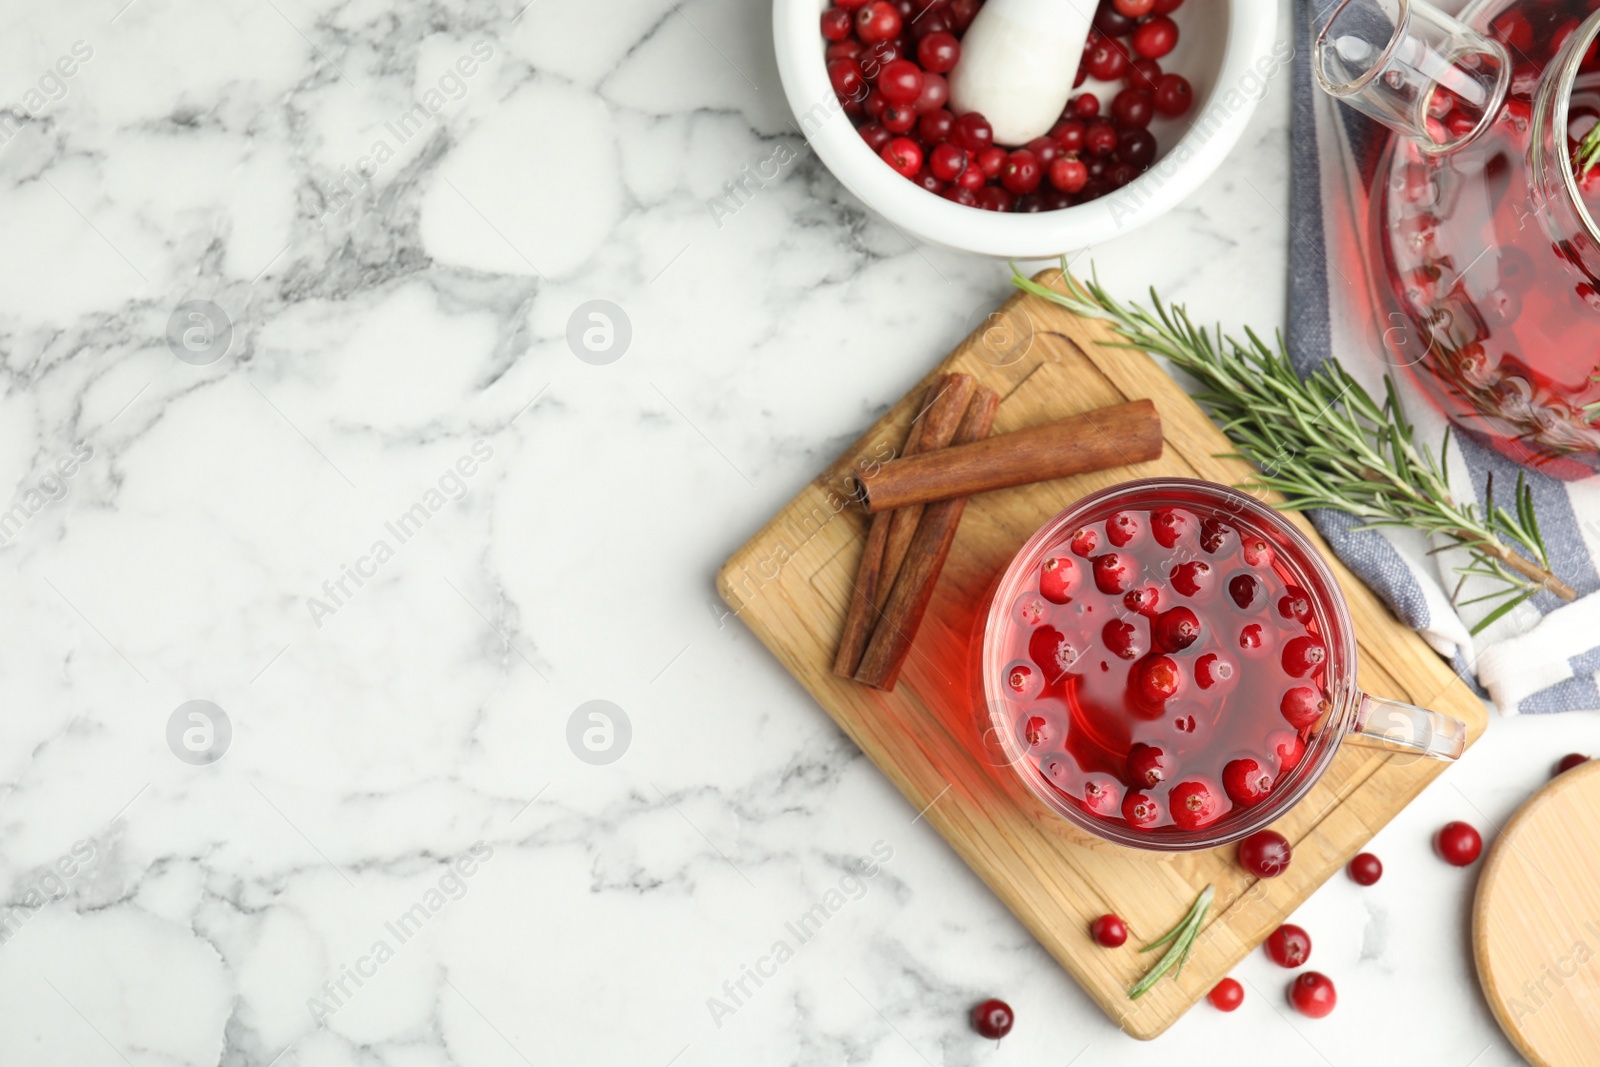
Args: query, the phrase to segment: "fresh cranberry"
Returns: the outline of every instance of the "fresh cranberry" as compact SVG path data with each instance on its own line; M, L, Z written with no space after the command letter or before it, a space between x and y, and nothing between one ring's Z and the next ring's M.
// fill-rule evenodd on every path
M863 43L869 44L892 39L899 35L903 27L903 18L894 5L883 0L877 0L859 8L856 19L856 34Z
M1084 93L1069 99L1064 117L1070 112L1071 116L1083 119L1089 119L1098 115L1100 111L1100 100L1092 93Z
M1111 122L1101 119L1090 122L1085 134L1085 145L1087 150L1096 156L1109 156L1115 151L1118 141L1117 130Z
M1129 184L1139 176L1140 168L1130 163L1119 161L1113 164L1106 172L1106 180L1113 189L1119 189ZM1129 131L1128 136L1141 131L1135 129Z
M1556 766L1555 774L1559 775L1573 769L1589 760L1588 756L1576 753L1572 753L1563 757Z
M950 0L948 11L953 23L952 30L959 33L965 31L975 17L983 0Z
M871 0L834 0L834 6L850 10L858 9L866 5Z
M1211 566L1204 561L1194 560L1177 565L1170 572L1169 579L1174 589L1184 596L1193 597L1200 595L1202 591L1210 587Z
M1190 830L1200 829L1212 823L1223 814L1224 806L1216 788L1205 780L1185 780L1174 785L1169 796L1169 805L1173 820L1181 829Z
M1138 89L1126 88L1119 91L1113 99L1111 106L1111 114L1119 124L1128 127L1146 127L1155 113L1150 94Z
M1175 770L1175 764L1171 756L1159 747L1143 743L1136 743L1129 749L1126 770L1129 781L1140 788L1153 789L1170 779Z
M1466 867L1478 859L1482 849L1482 839L1477 830L1466 822L1454 821L1443 826L1436 836L1435 843L1438 853L1446 862L1458 867Z
M1167 73L1161 75L1155 86L1152 102L1156 111L1167 117L1178 117L1187 112L1192 104L1193 92L1189 82L1179 74Z
M1242 807L1254 806L1270 794L1274 777L1253 758L1242 757L1230 761L1225 765L1223 773L1223 786L1229 798Z
M1149 58L1158 59L1170 53L1176 45L1179 35L1177 25L1169 18L1159 14L1141 22L1132 34L1131 41L1132 48L1138 55Z
M919 187L936 195L941 194L947 183L940 179L925 166L910 180Z
M882 117L889 105L887 100L877 90L869 89L866 94L862 105L864 111L869 118L881 122Z
M1162 816L1160 805L1156 798L1140 790L1129 790L1122 803L1122 814L1125 821L1131 826L1137 829L1149 828L1159 822Z
M1152 14L1157 15L1169 15L1178 9L1184 0L1155 0L1152 9Z
M1279 615L1286 619L1292 619L1303 624L1311 622L1313 614L1312 605L1308 597L1301 590L1291 587L1278 601L1277 608Z
M862 99L867 91L867 85L860 65L855 59L837 59L827 63L827 72L836 94L842 99Z
M1197 658L1195 665L1196 684L1203 689L1222 688L1233 680L1237 671L1235 664L1223 654L1208 652Z
M1128 611L1149 617L1155 616L1161 610L1162 600L1159 588L1154 584L1129 590L1123 597L1123 603Z
M958 117L955 122L951 137L952 141L973 155L991 146L993 141L993 128L980 112L969 112Z
M1064 193L1076 193L1082 190L1088 179L1088 172L1083 163L1075 157L1060 156L1051 163L1048 172L1049 180L1054 187Z
M1370 886L1378 882L1382 875L1383 867L1379 858L1370 853L1363 852L1355 856L1348 865L1347 870L1351 879L1361 886Z
M1230 977L1225 977L1212 988L1207 995L1208 1001L1218 1010L1225 1012L1231 1012L1235 1010L1242 1004L1244 993L1242 985L1236 980Z
M1051 128L1050 135L1058 144L1063 152L1074 153L1082 150L1084 146L1085 123L1079 118L1067 118L1059 121Z
M1155 619L1152 628L1152 635L1156 644L1169 653L1183 652L1200 637L1200 622L1192 610L1182 605L1163 612Z
M853 18L848 10L838 7L833 7L822 12L821 19L821 33L825 40L832 41L839 41L850 36L853 26Z
M1002 187L990 184L982 187L977 193L977 205L980 209L1002 213L1011 211L1014 203L1011 194Z
M1252 534L1242 538L1241 545L1241 554L1245 563L1250 566L1259 569L1272 566L1273 555L1270 545L1262 537Z
M1123 37L1131 33L1135 25L1135 19L1123 14L1113 6L1101 4L1093 19L1093 26L1100 34L1110 37Z
M1054 139L1048 136L1040 136L1027 143L1025 148L1035 156L1043 173L1047 175L1050 166L1062 153L1060 146Z
M1119 161L1135 168L1136 174L1149 166L1155 160L1157 144L1154 137L1147 128L1131 127L1120 131L1116 157Z
M1150 523L1152 534L1158 544L1167 549L1173 549L1191 522L1185 512L1170 508L1158 510L1152 513Z
M897 59L883 67L877 79L877 88L889 102L899 104L909 104L915 102L921 94L923 83L923 73L913 62L903 59Z
M951 33L943 31L936 31L925 33L917 44L917 58L923 69L929 72L943 74L953 69L959 60L961 49L958 39Z
M1259 878L1272 878L1281 875L1289 866L1292 856L1292 849L1286 838L1273 830L1261 830L1245 838L1240 842L1238 854L1241 865Z
M950 34L953 29L953 23L949 17L947 9L928 10L911 22L910 27L913 38L919 41L929 35L936 33L945 33Z
M1306 728L1316 723L1331 707L1331 703L1314 688L1307 686L1295 686L1284 693L1280 701L1280 711L1286 721L1297 730Z
M936 73L923 73L922 89L914 105L919 114L944 108L949 99L949 90L948 83L944 76Z
M994 179L998 177L1010 154L1002 147L992 145L977 152L975 157L976 161L986 178Z
M858 132L870 149L875 153L880 153L887 144L892 140L894 135L878 122L867 122L858 128Z
M1042 178L1042 169L1036 157L1026 149L1020 149L1010 153L999 175L1000 182L1008 191L1019 195L1031 192L1037 188Z
M1160 704L1175 697L1181 688L1182 673L1175 661L1165 655L1152 655L1141 661L1136 671L1137 692L1145 700L1153 704Z
M1300 1013L1310 1018L1319 1019L1331 1013L1336 1005L1337 997L1332 980L1319 972L1307 971L1292 980L1289 992L1290 1002Z
M1257 652L1265 647L1266 639L1265 631L1262 625L1258 623L1250 623L1241 628L1239 639L1239 647L1248 652Z
M1307 636L1297 636L1289 640L1284 646L1281 656L1281 660L1284 671L1293 677L1307 677L1323 667L1327 654L1325 646L1316 638Z
M1053 627L1044 626L1033 632L1029 642L1029 656L1043 670L1047 684L1054 684L1075 665L1081 653L1063 633Z
M957 179L957 184L964 189L975 194L976 190L982 188L988 180L981 167L969 157L968 164Z
M917 130L922 140L930 145L937 145L949 140L954 127L955 115L946 108L937 108L923 112L919 116ZM962 149L963 168L968 154Z
M893 134L908 134L916 126L918 115L915 104L886 103L878 120Z
M882 68L888 64L904 57L903 41L897 39L880 41L866 45L860 59L864 73L869 81L875 81Z
M864 46L852 36L843 40L830 43L825 50L825 60L831 62L837 59L858 59L864 51Z
M1232 530L1229 526L1214 517L1209 517L1202 522L1199 538L1201 547L1209 554L1216 555L1227 545Z
M1120 947L1127 941L1128 933L1125 923L1121 918L1113 914L1105 914L1092 921L1090 928L1093 939L1100 945L1110 948Z
M1128 511L1119 511L1111 516L1106 522L1107 538L1114 547L1125 547L1134 541L1142 530L1143 525L1135 513Z
M1104 81L1115 81L1121 78L1129 67L1130 59L1126 47L1121 42L1109 37L1102 37L1093 42L1083 58L1083 65L1088 71L1091 77ZM1134 42L1138 41L1138 31L1135 30Z
M1024 723L1023 732L1023 739L1029 748L1037 749L1050 746L1056 739L1056 733L1048 720L1041 716L1032 716Z
M1084 804L1091 812L1102 817L1111 818L1118 815L1122 797L1122 786L1116 781L1108 777L1096 777L1087 781L1084 786Z
M1305 753L1306 747L1304 741L1298 734L1287 731L1278 731L1268 737L1268 747L1278 761L1278 770L1280 779L1298 766Z
M977 200L973 189L961 184L959 180L947 188L941 195L948 200L969 207L977 207Z
M1259 606L1262 584L1254 575L1240 573L1231 578L1228 583L1229 596L1241 611L1250 611Z
M1131 88L1139 89L1154 95L1162 73L1160 65L1156 60L1142 57L1133 60L1124 79L1126 85Z
M1125 553L1108 553L1095 557L1092 561L1093 573L1096 586L1103 594L1112 595L1124 593L1135 584L1139 577L1139 565L1135 557Z
M1148 646L1145 640L1142 629L1127 621L1120 619L1113 619L1105 624L1102 631L1102 642L1109 651L1120 658L1128 660L1138 659L1148 651Z
M1057 554L1045 560L1041 567L1039 582L1040 593L1048 600L1056 604L1065 604L1071 599L1070 594L1077 584L1079 577L1079 566L1072 557Z
M1091 527L1084 527L1075 532L1072 536L1069 543L1073 553L1081 557L1087 557L1092 554L1098 545L1099 537L1098 532Z
M1268 936L1264 944L1268 956L1281 967L1292 969L1302 966L1308 961L1312 946L1308 932L1298 925L1282 924Z
M915 141L903 136L892 139L879 154L896 171L906 177L914 177L922 166L923 156L922 150Z
M928 159L928 169L938 179L945 182L954 181L967 167L967 156L965 151L954 145L947 143L939 143L930 151Z
M1013 692L1020 694L1028 694L1032 691L1035 674L1026 664L1014 664L1007 675L1007 683Z
M997 999L988 999L974 1007L971 1014L971 1023L974 1029L979 1035L988 1039L999 1040L1005 1036L1012 1030L1014 1023L1014 1015L1010 1006L1004 1001Z

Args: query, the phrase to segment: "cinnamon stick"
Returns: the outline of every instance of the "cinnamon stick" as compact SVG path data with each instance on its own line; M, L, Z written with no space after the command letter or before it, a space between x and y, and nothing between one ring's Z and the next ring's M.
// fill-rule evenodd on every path
M953 447L887 462L873 471L857 470L854 474L869 512L877 513L1019 485L1156 459L1162 452L1162 425L1152 401L1142 399Z
M908 656L950 549L966 504L965 498L940 500L925 507L904 562L856 672L856 680L879 689L892 690ZM974 395L954 439L953 448L968 445L985 439L993 425L999 402L998 394L984 387Z
M892 571L886 573L887 551L895 516L886 512L874 516L858 569L834 668L835 673L845 677L853 677L904 555L904 548L897 549ZM921 411L909 430L901 455L912 455L924 448L924 441L939 441L939 448L948 443L975 384L969 374L951 374L938 376L930 383ZM906 532L905 539L909 543L911 530Z

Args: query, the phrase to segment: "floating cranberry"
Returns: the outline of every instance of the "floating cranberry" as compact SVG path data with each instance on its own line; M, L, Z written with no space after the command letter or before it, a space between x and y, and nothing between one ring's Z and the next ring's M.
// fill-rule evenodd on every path
M1562 774L1588 761L1590 757L1577 753L1572 753L1563 757L1558 763L1555 770L1556 775Z
M1308 961L1312 946L1308 932L1298 925L1286 924L1280 926L1269 935L1264 944L1268 956L1281 967L1292 969L1302 966Z
M1187 112L1192 104L1193 92L1189 82L1179 74L1167 73L1161 75L1155 86L1152 102L1156 111L1167 117L1178 117Z
M1014 1015L1010 1006L1004 1001L997 999L988 999L979 1004L971 1011L971 1023L974 1029L980 1036L998 1041L1012 1030L1014 1023Z
M1273 784L1273 775L1259 764L1254 758L1242 757L1233 760L1225 765L1223 773L1223 786L1230 799L1241 807L1254 806L1270 794Z
M951 135L952 141L969 152L975 154L991 146L993 141L993 128L980 112L969 112L960 116L956 119Z
M905 137L895 137L884 148L880 154L885 161L900 174L909 178L915 176L921 167L923 159L922 150L915 141Z
M1139 579L1139 565L1134 557L1125 553L1106 553L1093 559L1092 564L1096 587L1104 594L1112 595L1124 593Z
M1227 545L1232 529L1226 524L1213 517L1204 520L1201 525L1199 540L1202 548L1208 553L1214 555L1218 553Z
M1120 658L1128 660L1138 659L1149 650L1142 628L1122 619L1113 619L1105 624L1102 631L1102 642L1109 651Z
M1280 701L1280 711L1288 723L1297 729L1303 729L1316 723L1331 707L1331 703L1314 688L1307 686L1295 686L1284 693Z
M1138 89L1126 88L1118 92L1111 102L1111 113L1117 122L1126 127L1146 127L1154 115L1154 108L1150 94Z
M1139 790L1129 790L1122 803L1122 814L1125 821L1131 826L1137 829L1149 828L1157 824L1162 816L1161 806L1154 796Z
M1325 646L1316 638L1307 636L1297 636L1289 640L1284 646L1281 656L1281 660L1284 671L1293 677L1307 677L1323 667L1327 654Z
M1187 607L1179 606L1163 612L1155 619L1152 628L1153 640L1165 651L1171 653L1182 652L1193 644L1200 636L1200 623L1194 612Z
M1007 673L1007 683L1013 692L1019 695L1031 695L1035 687L1035 680L1037 676L1033 670L1024 664L1014 664Z
M1333 1011L1337 1001L1336 991L1331 979L1318 972L1306 971L1292 980L1289 992L1290 1002L1300 1013L1310 1018L1319 1019L1325 1017Z
M850 36L853 26L853 19L848 10L838 7L834 7L823 11L821 17L821 33L825 40L832 41L839 41Z
M1140 788L1153 789L1170 779L1175 769L1175 762L1161 747L1136 742L1129 751L1126 771L1129 781Z
M1272 878L1281 875L1289 866L1292 856L1292 849L1286 838L1273 830L1260 830L1240 841L1238 854L1241 865L1260 878Z
M1093 813L1101 817L1112 818L1118 815L1122 797L1122 786L1111 778L1102 776L1089 779L1084 785L1083 796L1085 806Z
M1055 159L1049 166L1048 175L1051 184L1061 192L1070 194L1080 192L1088 181L1088 172L1083 163L1075 157L1062 156Z
M1124 594L1123 601L1125 607L1131 612L1149 617L1156 615L1161 606L1161 594L1159 588L1153 585L1149 585L1141 588L1135 588Z
M1179 34L1176 24L1168 17L1161 15L1151 17L1139 24L1132 34L1131 43L1133 50L1139 55L1147 58L1158 59L1170 53L1177 44Z
M1001 183L1009 191L1018 195L1032 192L1037 188L1043 176L1042 169L1036 156L1026 149L1020 149L1010 153L999 175Z
M1046 683L1053 685L1073 667L1081 654L1063 633L1053 627L1043 626L1034 632L1029 642L1029 656L1043 670Z
M1201 689L1225 688L1235 677L1237 669L1236 665L1222 653L1206 653L1197 658L1195 665L1195 675L1196 683Z
M1113 914L1105 914L1093 920L1090 926L1091 934L1096 943L1109 948L1119 947L1127 941L1128 933L1125 923L1121 918Z
M1266 641L1265 629L1258 623L1251 623L1246 625L1241 629L1239 637L1239 647L1248 652L1255 652L1264 648Z
M1136 539L1143 529L1143 523L1135 513L1128 511L1119 511L1111 516L1106 522L1107 538L1114 547L1126 547Z
M900 34L903 26L903 18L894 5L883 0L877 0L859 8L856 19L856 34L862 42L868 44L890 40Z
M1280 779L1298 766L1305 753L1306 747L1302 738L1296 733L1281 730L1268 737L1269 749L1278 761L1278 770Z
M1380 880L1383 872L1383 867L1379 858L1370 853L1363 852L1355 856L1348 865L1347 870L1351 879L1361 886L1371 886Z
M1228 583L1229 596L1240 610L1251 611L1259 607L1262 584L1254 575L1240 573L1231 578Z
M1152 704L1160 704L1176 696L1182 685L1182 673L1175 661L1165 655L1153 655L1141 661L1136 671L1136 682L1138 695Z
M1469 824L1459 821L1453 821L1442 827L1436 836L1435 843L1438 853L1446 862L1458 867L1465 867L1477 860L1482 851L1482 839L1477 830Z
M959 60L961 51L960 43L954 35L945 31L933 31L923 35L917 45L917 58L923 69L929 72L943 74L952 70Z
M1190 526L1190 519L1187 513L1177 509L1163 508L1151 513L1150 526L1154 538L1162 547L1172 549Z
M1222 815L1224 808L1219 792L1211 783L1203 780L1185 780L1174 785L1169 796L1169 806L1173 820L1181 829L1190 830L1201 829L1215 821Z
M1058 555L1046 559L1041 567L1039 582L1040 593L1048 600L1056 604L1067 604L1071 598L1070 594L1077 585L1079 578L1079 566L1070 556Z
M1207 999L1216 1009L1225 1012L1232 1012L1242 1004L1244 993L1242 985L1236 980L1230 977L1225 977L1208 992Z
M1088 557L1095 550L1098 545L1099 536L1097 531L1091 527L1084 527L1075 532L1072 536L1069 543L1073 553L1081 557Z
M1285 619L1291 619L1304 624L1312 621L1313 609L1309 598L1299 589L1291 588L1278 600L1277 607L1279 615Z
M1200 595L1203 590L1209 588L1211 568L1205 561L1195 560L1176 565L1170 573L1169 579L1174 589L1183 595L1193 597Z

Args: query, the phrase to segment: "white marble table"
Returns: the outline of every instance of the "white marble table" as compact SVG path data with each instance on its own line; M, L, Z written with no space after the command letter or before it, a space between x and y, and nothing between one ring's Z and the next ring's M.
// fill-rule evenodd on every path
M1283 1015L1283 972L1249 959L1247 1004L1232 1017L1202 1007L1151 1046L1119 1034L713 597L717 564L1008 290L1001 265L910 246L851 199L786 131L764 6L755 0L535 0L316 4L306 0L66 0L11 8L2 39L0 151L0 473L15 499L0 521L4 626L0 825L0 1064L74 1067L599 1064L1234 1064L1247 1049L1269 1063L1500 1065L1515 1061L1476 993L1466 939L1472 878L1431 858L1426 840L1445 819L1502 820L1564 750L1600 747L1594 718L1504 722L1376 840L1389 872L1371 891L1336 878L1300 915L1342 996L1336 1016L1316 1024ZM1272 327L1284 314L1287 92L1280 80L1216 179L1161 223L1091 252L1107 284L1129 294L1151 283L1204 318ZM880 874L729 1015L707 1007L880 841ZM632 335L611 363L579 360L566 339L575 310L596 299L621 307ZM786 143L797 158L734 215L716 220L707 199ZM601 699L623 710L606 764L568 734L578 708ZM964 1010L986 994L1010 999L1020 1022L998 1049L967 1031Z

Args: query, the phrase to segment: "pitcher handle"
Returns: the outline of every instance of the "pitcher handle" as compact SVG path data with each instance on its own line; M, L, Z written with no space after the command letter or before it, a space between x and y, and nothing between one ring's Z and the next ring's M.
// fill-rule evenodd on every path
M1441 760L1455 760L1463 753L1467 739L1467 726L1459 719L1398 701L1374 697L1363 693L1348 739L1353 744Z

